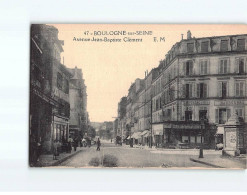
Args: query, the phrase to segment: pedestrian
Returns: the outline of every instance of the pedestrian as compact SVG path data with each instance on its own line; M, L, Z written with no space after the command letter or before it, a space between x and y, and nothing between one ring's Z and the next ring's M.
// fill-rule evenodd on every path
M69 136L68 141L68 152L71 153L72 148L72 144L73 140L72 140L71 136Z
M53 145L53 160L57 160L58 152L58 147L57 140L54 140Z
M98 137L97 143L97 147L96 151L100 151L100 145L101 147L100 139Z
M75 152L78 144L76 137L74 140L74 150Z

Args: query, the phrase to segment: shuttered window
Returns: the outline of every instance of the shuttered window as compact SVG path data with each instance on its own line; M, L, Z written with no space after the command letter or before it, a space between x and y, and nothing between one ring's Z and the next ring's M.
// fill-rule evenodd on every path
M208 60L201 60L200 63L200 74L203 75L208 74Z
M228 87L228 83L226 82L218 82L218 96L224 98L228 96L228 90L229 92Z
M245 73L245 59L243 58L236 58L235 61L235 73L237 73L241 74Z
M218 73L219 71L219 74L225 74L231 72L229 71L230 67L228 61L228 59L220 59L219 67L218 71L219 69Z
M205 83L201 83L197 84L197 90L196 94L198 98L205 98L209 95L207 95L208 91L207 88L207 84Z
M190 60L188 61L184 64L184 69L185 75L187 75L188 76L193 74L193 67L194 69L193 65L193 61Z
M236 82L235 85L235 96L239 97L243 97L244 95L244 82Z

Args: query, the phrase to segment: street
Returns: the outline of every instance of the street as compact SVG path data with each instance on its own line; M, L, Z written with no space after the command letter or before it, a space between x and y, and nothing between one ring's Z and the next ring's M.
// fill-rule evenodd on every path
M96 151L96 145L89 148L82 148L82 151L76 155L60 164L59 166L66 167L93 167L89 165L90 160L97 157L101 159L106 155L114 155L118 159L117 163L117 167L125 167L123 168L131 167L135 168L150 167L170 168L175 167L185 168L192 167L199 167L210 168L210 166L205 165L190 161L190 157L197 157L197 153L193 151L188 153L188 151L184 150L184 153L180 151L169 151L165 152L157 150L153 150L137 148L131 148L128 146L117 146L112 143L103 143L100 151Z

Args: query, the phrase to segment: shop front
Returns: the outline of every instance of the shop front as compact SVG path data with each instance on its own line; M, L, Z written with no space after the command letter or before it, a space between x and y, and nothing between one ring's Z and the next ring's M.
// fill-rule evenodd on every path
M140 134L141 138L141 142L142 146L148 145L149 144L149 140L150 132L147 130L145 130Z
M152 127L153 132L154 142L155 147L163 147L164 139L164 129L163 124L153 124Z
M136 144L137 145L141 143L141 134L140 136L141 132L136 132L134 133L133 133L131 137L133 140L133 144Z
M182 121L178 121L180 122L173 122L165 123L164 126L164 143L165 147L182 148L184 147L189 148L193 148L199 146L204 143L205 125L203 124L199 121L192 121L188 122Z
M53 122L53 136L52 140L54 141L55 140L62 142L60 143L66 142L68 141L69 131L69 122L68 118L62 117L63 116L58 116L54 115Z

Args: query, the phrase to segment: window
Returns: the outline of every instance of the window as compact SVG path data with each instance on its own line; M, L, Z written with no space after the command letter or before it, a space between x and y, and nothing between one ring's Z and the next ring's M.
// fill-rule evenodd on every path
M67 94L69 94L69 82L66 78L64 81L64 92Z
M156 99L156 110L158 110L160 106L159 105L159 99Z
M193 73L193 61L190 60L186 62L185 67L185 73L188 77L188 75L192 75Z
M188 53L192 53L194 50L194 43L187 43L187 51Z
M223 51L228 51L228 40L221 40L221 45L220 50Z
M245 116L243 115L244 113L242 108L236 108L235 111L236 112L238 116L243 118Z
M175 89L176 88L172 87L169 89L169 93L170 101L171 101L175 99Z
M185 97L187 98L191 98L192 96L192 84L186 84L185 87Z
M199 110L199 120L206 120L207 118L207 110Z
M245 39L238 39L237 42L237 50L240 51L246 50L245 49Z
M207 88L207 84L205 83L200 83L198 84L197 85L197 97L200 98L206 98L207 96L207 90L208 92Z
M236 83L235 84L235 95L238 97L243 97L244 95L244 82L238 82Z
M219 74L225 74L229 72L229 68L230 68L228 64L228 59L220 59L219 68Z
M246 71L244 71L245 62L244 58L236 58L235 68L235 72L241 74L242 74Z
M207 74L208 74L208 60L201 60L200 63L200 74L204 75Z
M209 42L207 41L203 42L201 44L201 52L208 52Z
M216 109L215 118L216 116L216 123L221 124L225 124L230 117L231 115L231 110L229 109L223 108L219 108L221 109Z
M192 111L185 111L185 121L192 121Z
M218 93L219 97L220 97L224 98L228 96L228 86L227 82L219 82L218 85Z
M62 76L58 71L57 76L57 87L58 89L62 89L62 84L63 80Z
M172 110L171 109L167 109L167 119L170 120L171 120L172 112Z

